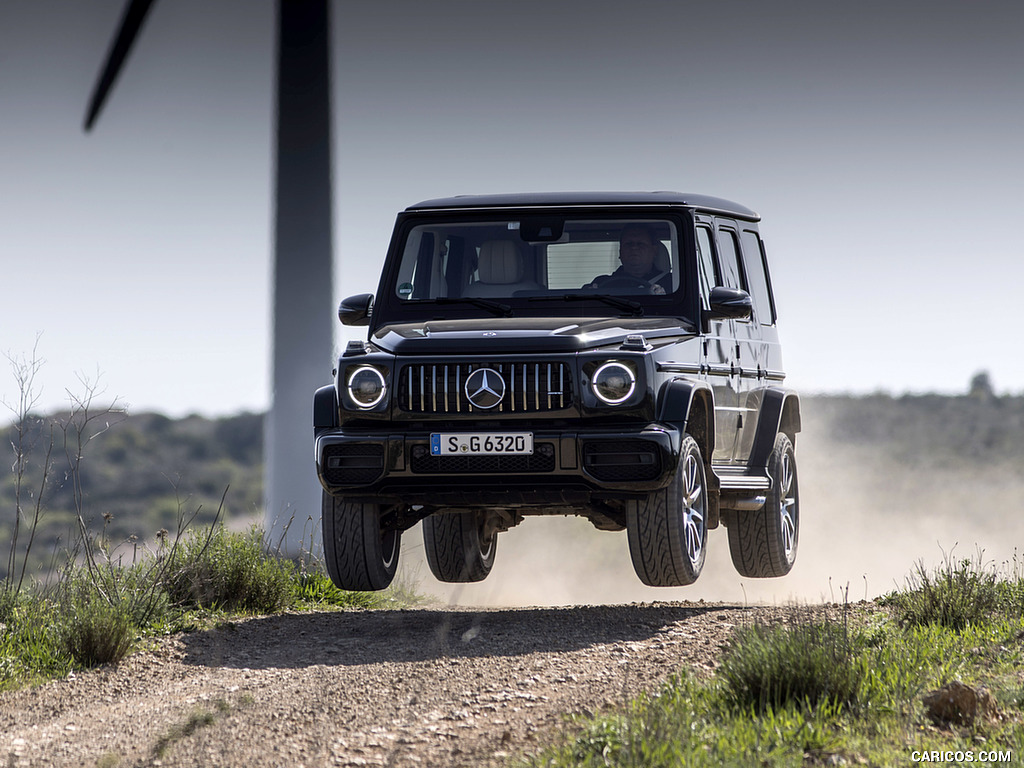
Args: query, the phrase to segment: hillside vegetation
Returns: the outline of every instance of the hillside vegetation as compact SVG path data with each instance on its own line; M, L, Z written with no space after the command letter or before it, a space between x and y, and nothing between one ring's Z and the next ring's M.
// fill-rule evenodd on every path
M22 544L38 500L42 514L33 547L33 565L39 567L52 557L55 550L80 539L78 515L80 505L83 522L94 536L103 530L111 541L152 541L161 529L173 532L182 513L190 517L198 510L194 523L202 525L213 521L223 494L230 487L222 512L226 517L255 515L262 507L263 485L262 458L263 415L248 413L215 419L193 416L175 420L152 412L111 418L90 426L80 462L75 466L77 442L73 429L63 430L71 415L30 416L25 422L21 443L25 449L25 471L21 481ZM6 547L13 535L18 479L15 470L0 473L0 542ZM3 429L3 466L8 469L15 465L19 435L15 424ZM0 562L0 580L5 576L8 564L7 552ZM50 468L44 484L43 470L49 458ZM37 498L40 486L45 488L41 500Z
M83 522L96 535L103 529L111 541L151 541L161 529L173 531L180 516L198 511L197 525L212 521L225 490L229 488L224 507L224 517L251 517L262 512L263 415L251 413L213 419L194 415L175 420L155 413L130 414L109 425L102 424L83 451L77 473L73 473L58 429L50 457L52 466L40 507L43 513L33 550L34 567L39 567L60 547L79 537L75 482L77 476ZM997 397L986 393L960 396L924 395L816 396L804 398L804 429L830 435L834 443L886 467L900 466L908 470L979 467L1024 480L1024 396ZM35 504L52 424L67 415L32 416L26 421L27 470L22 482L22 507L26 514ZM15 472L0 473L0 543L10 543L15 519ZM3 429L4 467L12 467L17 434L13 424ZM7 557L0 558L0 579L6 574Z

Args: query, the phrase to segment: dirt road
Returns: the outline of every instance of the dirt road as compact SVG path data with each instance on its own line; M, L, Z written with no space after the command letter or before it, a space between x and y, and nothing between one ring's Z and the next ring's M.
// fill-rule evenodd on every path
M499 766L510 756L534 750L546 732L563 727L565 713L599 711L656 686L680 666L707 673L733 628L774 609L686 603L661 603L645 605L518 609L419 609L403 611L291 614L246 620L217 629L164 639L153 649L137 653L120 665L79 674L35 689L0 694L0 761L9 766L307 766Z

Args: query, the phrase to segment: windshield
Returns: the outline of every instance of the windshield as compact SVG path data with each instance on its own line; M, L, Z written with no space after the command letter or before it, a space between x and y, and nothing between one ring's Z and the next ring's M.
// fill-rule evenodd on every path
M479 220L429 222L412 227L406 236L399 265L388 290L402 303L468 300L487 299L505 304L545 297L569 295L669 297L682 289L678 227L672 220L657 218L619 218L510 217Z

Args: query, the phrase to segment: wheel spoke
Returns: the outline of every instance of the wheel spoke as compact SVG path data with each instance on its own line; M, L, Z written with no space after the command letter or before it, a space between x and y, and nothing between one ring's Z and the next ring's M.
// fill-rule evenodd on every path
M696 564L700 556L702 547L701 540L701 528L692 520L688 520L686 527L686 540L687 554L692 564Z
M704 523L704 518L702 510L690 508L686 510L684 522L686 542L687 554L692 564L696 565L701 555Z
M703 490L700 481L699 467L695 456L687 456L684 470L685 476L684 489L684 505L688 508L695 506L701 496Z
M789 453L782 455L781 467L780 488L783 495L788 494L792 485L792 471Z
M783 545L786 556L789 557L792 552L794 545L794 535L795 531L792 518L788 515L784 515L782 522L782 533Z
M702 494L702 487L698 484L696 487L687 489L685 498L684 499L684 505L687 509L696 506Z
M795 544L795 522L790 506L784 505L782 509L781 528L784 550L788 558L791 553Z
M794 491L794 475L792 457L788 451L781 455L779 465L779 494L780 500L778 512L780 516L780 531L784 554L787 559L791 557L796 543L796 497Z

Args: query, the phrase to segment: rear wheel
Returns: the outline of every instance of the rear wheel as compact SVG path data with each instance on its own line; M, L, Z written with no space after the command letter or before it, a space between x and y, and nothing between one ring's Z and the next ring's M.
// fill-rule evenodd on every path
M630 501L627 505L627 528L630 552L634 568L641 581L650 586L684 586L697 581L705 562L707 534L707 500L705 468L699 445L687 434L683 439L677 473L668 487L650 494L644 501Z
M482 511L467 511L456 513L442 513L431 515L422 521L424 543L426 558L431 571L439 581L451 583L478 582L484 580L491 571L496 554L497 532L487 530L487 517Z
M356 591L373 591L385 589L392 581L396 573L400 552L401 530L383 530L381 526L382 505L347 501L324 492L322 499L322 520L324 553L327 570L334 584L342 589Z
M768 469L773 482L763 507L755 512L738 512L728 528L731 558L736 569L743 576L754 578L778 577L787 574L795 563L799 534L799 505L798 480L794 447L788 436L780 433L776 438Z

